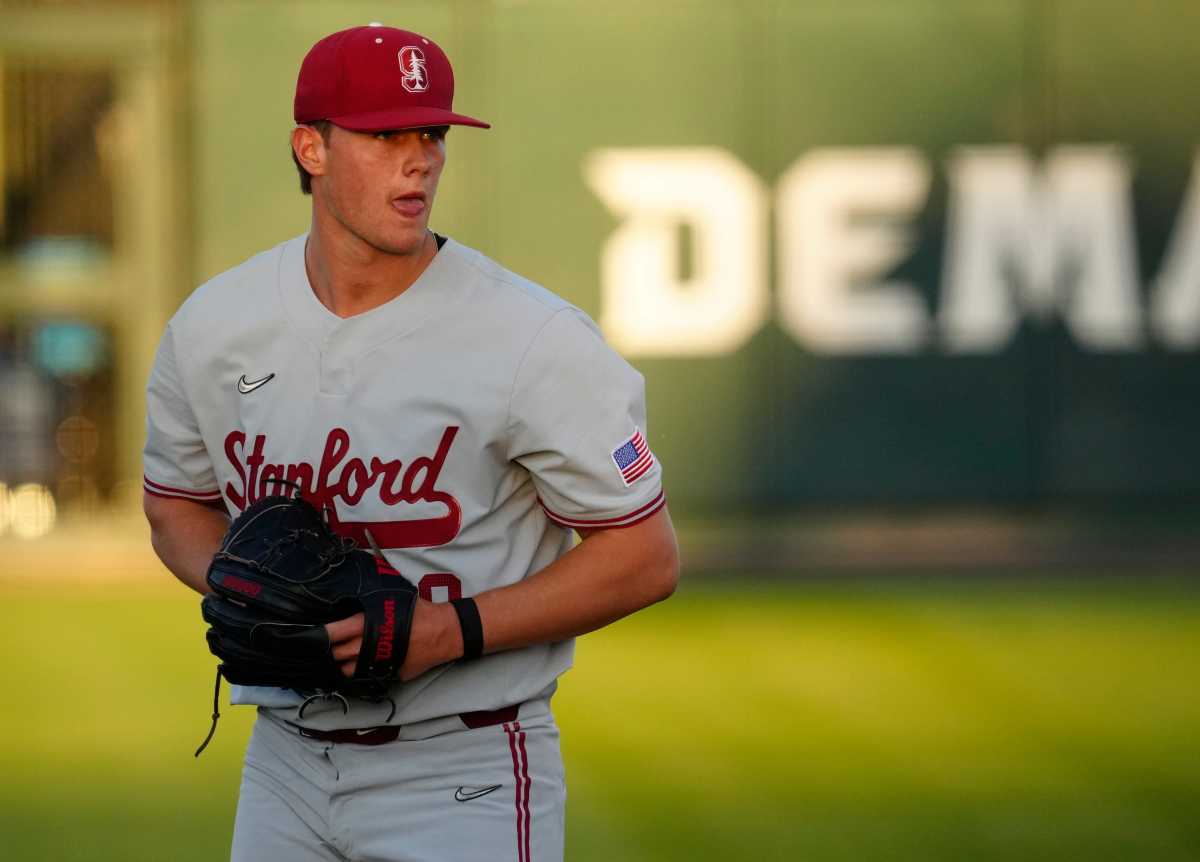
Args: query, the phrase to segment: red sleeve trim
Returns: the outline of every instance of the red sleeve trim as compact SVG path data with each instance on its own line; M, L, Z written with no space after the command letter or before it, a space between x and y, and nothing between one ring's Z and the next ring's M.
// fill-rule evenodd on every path
M657 496L648 503L627 514L610 518L588 520L561 515L549 509L539 496L538 501L551 521L562 527L573 528L598 529L632 526L650 517L665 505L665 492L660 490Z
M184 499L197 502L218 502L222 499L219 489L211 491L197 491L172 487L156 483L144 476L143 481L144 490L152 495L160 497Z

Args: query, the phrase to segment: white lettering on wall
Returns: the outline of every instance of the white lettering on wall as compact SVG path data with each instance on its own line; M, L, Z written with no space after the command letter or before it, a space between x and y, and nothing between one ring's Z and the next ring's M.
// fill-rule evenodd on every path
M930 320L924 303L912 285L898 281L874 281L911 254L914 238L906 223L920 209L926 198L931 174L926 159L916 150L904 148L817 151L802 156L781 177L777 189L780 324L807 348L823 353L844 354L908 353L917 351L927 342Z
M1151 292L1150 316L1154 332L1167 346L1177 349L1192 349L1200 345L1200 152L1193 159L1191 180L1164 257L1164 261Z
M1060 310L1072 335L1081 345L1098 350L1130 350L1142 344L1142 331L1133 225L1129 208L1130 168L1121 151L1109 146L1064 146L1051 151L1040 174L1024 150L1006 146L961 150L952 157L948 169L950 196L939 321L947 347L956 352L986 352L998 350L1008 341L1022 316L1032 314L1043 319Z
M769 299L766 275L766 226L767 194L760 180L736 158L719 148L602 150L590 155L584 167L586 181L607 207L623 221L604 245L601 260L601 326L614 347L629 355L668 356L720 355L736 351L767 321ZM685 281L679 267L681 225L693 231L691 274Z
M1120 148L1112 145L1063 145L1050 150L1041 166L1020 146L965 147L952 154L947 167L949 194L942 272L935 321L914 285L883 278L911 253L914 239L910 223L928 195L930 167L924 156L910 148L825 149L806 153L781 176L777 188L778 322L803 348L825 354L867 355L910 353L938 344L954 353L997 352L1008 344L1022 320L1061 318L1078 345L1093 351L1129 351L1143 346L1145 333L1131 206L1131 164ZM730 153L712 148L602 150L590 155L585 166L586 181L621 222L605 244L601 256L601 324L614 346L632 356L719 356L739 349L767 322L770 302L767 275L767 192L760 180ZM1170 349L1200 348L1200 156L1197 152L1187 193L1158 276L1149 290L1147 321L1153 335ZM691 231L690 276L680 269L681 227Z

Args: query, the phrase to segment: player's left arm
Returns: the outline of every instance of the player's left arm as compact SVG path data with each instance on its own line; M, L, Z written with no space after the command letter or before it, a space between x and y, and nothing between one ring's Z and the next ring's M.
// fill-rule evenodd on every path
M676 588L679 574L678 542L666 507L634 526L580 532L583 540L560 559L521 582L476 596L485 637L485 652L513 649L538 643L559 641L590 632L670 596ZM452 613L452 628L458 627L456 615Z
M583 540L557 561L518 583L474 595L483 628L485 654L561 640L588 633L672 595L679 578L679 560L676 536L666 506L650 517L632 526L579 531ZM460 658L464 650L459 618L451 605L420 600L415 609L407 659L402 669L402 679L410 679L439 664ZM328 625L335 655L351 671L361 642L362 618L357 616Z

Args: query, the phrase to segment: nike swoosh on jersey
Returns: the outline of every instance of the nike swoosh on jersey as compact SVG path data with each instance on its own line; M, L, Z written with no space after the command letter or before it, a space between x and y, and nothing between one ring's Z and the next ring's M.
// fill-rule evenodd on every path
M271 380L275 377L275 373L271 373L266 376L258 380L252 381L247 381L244 374L240 377L237 384L240 394L248 394Z
M477 788L468 788L461 786L456 789L454 796L455 800L459 802L466 802L486 795L493 792L501 787L501 783L485 787Z

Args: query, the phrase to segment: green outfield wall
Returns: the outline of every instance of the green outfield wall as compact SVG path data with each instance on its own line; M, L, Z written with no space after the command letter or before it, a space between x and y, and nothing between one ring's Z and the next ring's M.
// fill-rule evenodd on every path
M306 228L309 201L300 195L287 148L295 74L308 45L328 31L375 20L424 32L441 42L455 62L458 108L493 122L492 130L454 129L433 225L579 304L647 378L652 446L664 464L675 511L698 514L749 513L817 503L989 502L1174 504L1200 493L1200 159L1200 57L1194 45L1200 14L1195 2L862 0L783 2L278 2L195 2L181 6L181 147L190 281L178 284L176 302L198 282Z

